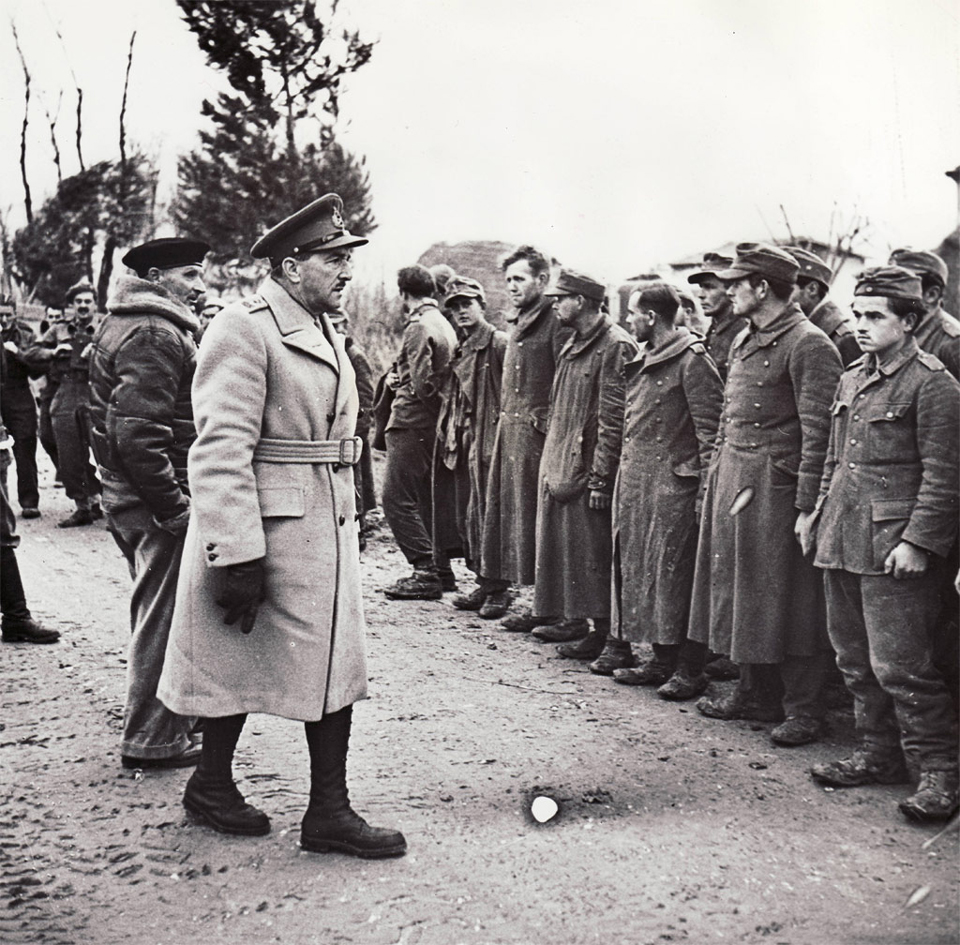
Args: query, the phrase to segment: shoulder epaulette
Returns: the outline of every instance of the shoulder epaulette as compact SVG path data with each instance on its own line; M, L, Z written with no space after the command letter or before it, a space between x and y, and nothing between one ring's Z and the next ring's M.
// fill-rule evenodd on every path
M934 355L922 349L918 351L917 360L931 371L942 371L946 369L942 361Z
M952 316L945 312L940 312L940 324L945 334L953 338L960 337L960 323Z
M259 294L253 294L253 295L246 297L241 300L241 304L249 310L254 311L269 308L263 297Z

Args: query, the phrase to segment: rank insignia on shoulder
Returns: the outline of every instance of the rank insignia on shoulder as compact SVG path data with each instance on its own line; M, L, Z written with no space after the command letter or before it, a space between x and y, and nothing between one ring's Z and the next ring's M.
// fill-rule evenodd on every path
M946 369L943 363L934 355L922 350L918 351L917 359L929 369L933 371L942 371Z
M253 294L253 295L246 297L242 300L242 304L251 311L254 311L262 308L266 308L267 304L260 294Z

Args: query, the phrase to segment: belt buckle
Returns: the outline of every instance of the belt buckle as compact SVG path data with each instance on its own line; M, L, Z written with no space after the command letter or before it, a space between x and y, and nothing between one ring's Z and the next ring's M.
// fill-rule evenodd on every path
M359 458L359 437L340 439L339 450L339 465L355 465ZM350 447L350 455L347 459L346 452L346 447L348 443Z

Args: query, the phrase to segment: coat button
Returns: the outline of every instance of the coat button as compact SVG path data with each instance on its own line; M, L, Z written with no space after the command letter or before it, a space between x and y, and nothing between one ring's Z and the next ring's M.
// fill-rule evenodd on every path
M888 411L886 414L886 417L889 418L893 418L894 414L893 413Z
M757 381L757 387L763 387L763 381Z
M853 417L854 422L855 421L859 421L860 420L860 416L856 414Z
M848 465L850 469L854 469L856 468L856 464L854 462L850 462Z
M771 364L770 363L769 361L764 361L764 366L767 367Z
M212 552L207 555L209 561L214 561L218 558L218 554Z
M339 518L339 523L341 526L345 524L346 519L344 515L340 515Z
M522 348L524 343L521 341L522 342L518 342L518 347Z
M211 551L215 550L216 546L214 543L210 543L206 545L206 549L208 552Z
M852 446L857 444L857 440L855 438L851 438L850 442Z
M758 422L755 422L754 425L757 429L758 428L762 425Z

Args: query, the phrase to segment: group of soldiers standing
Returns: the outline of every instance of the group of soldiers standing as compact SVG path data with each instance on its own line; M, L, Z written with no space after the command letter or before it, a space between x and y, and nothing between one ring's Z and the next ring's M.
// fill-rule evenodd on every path
M947 267L935 254L904 249L858 277L852 316L828 299L832 270L807 248L743 243L734 260L710 253L687 281L696 286L709 327L704 337L686 325L683 292L662 281L639 286L629 295L627 331L607 313L604 285L526 245L505 256L501 267L515 310L509 335L485 319L483 287L474 280L414 266L401 270L398 283L407 319L400 354L384 385L395 392L386 421L385 515L413 573L384 589L389 598L435 600L456 588L449 557L461 553L476 576L476 588L453 598L453 605L558 646L559 653L625 685L652 686L663 699L687 700L704 694L712 678L738 678L728 695L702 697L696 707L709 719L775 722L770 738L780 746L800 746L823 736L827 686L838 669L854 704L859 745L851 757L812 768L813 778L832 787L914 781L917 790L899 804L904 816L921 821L947 818L957 810L957 565L960 324L942 309ZM509 615L516 585L533 585L533 610ZM642 660L638 644L649 644L653 655Z

